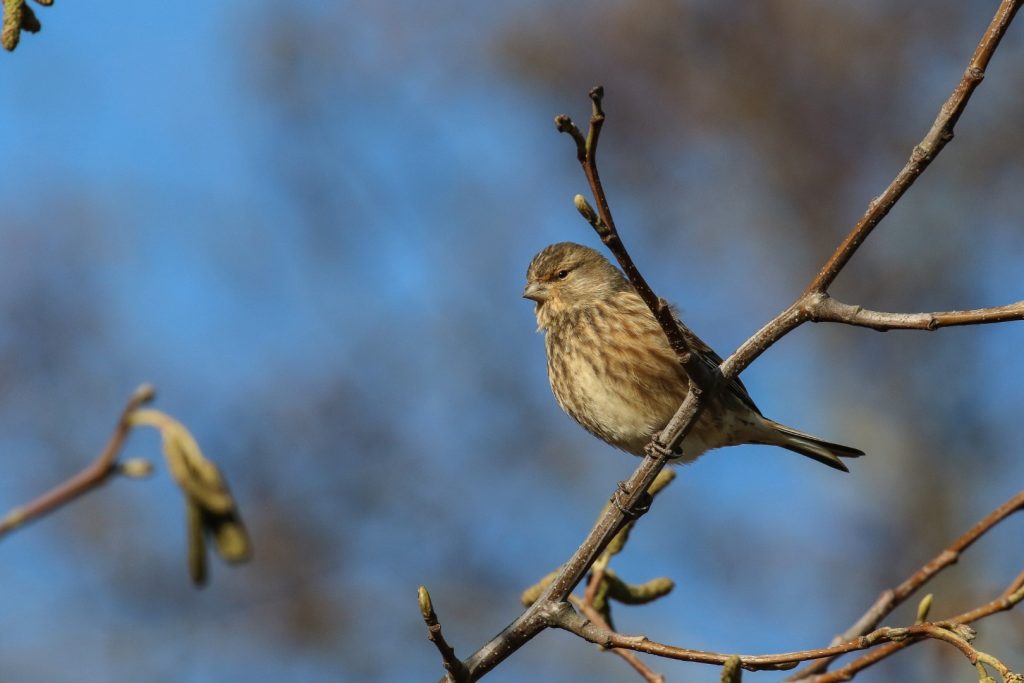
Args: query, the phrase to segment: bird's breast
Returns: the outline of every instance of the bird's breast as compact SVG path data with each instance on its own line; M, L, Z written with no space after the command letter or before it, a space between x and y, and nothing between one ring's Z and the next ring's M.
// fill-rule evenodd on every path
M561 316L547 327L546 343L549 379L553 393L561 407L586 429L607 442L624 450L639 454L654 433L667 423L685 396L687 384L681 368L656 322L644 308L648 321L632 310L610 305L598 305Z

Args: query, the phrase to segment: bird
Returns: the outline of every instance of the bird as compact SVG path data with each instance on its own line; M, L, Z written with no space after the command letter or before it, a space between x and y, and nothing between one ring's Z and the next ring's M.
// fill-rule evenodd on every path
M588 432L618 449L641 457L652 437L664 428L688 394L688 376L653 314L623 273L595 249L571 242L560 242L543 248L529 263L523 297L534 301L538 332L544 333L549 383L559 406ZM710 449L749 443L781 446L843 472L850 471L840 458L863 456L861 450L824 440L764 417L739 379L732 379L711 396L697 421L680 445L681 451L672 462L689 464ZM682 323L673 309L690 349L709 364L720 365L722 358Z

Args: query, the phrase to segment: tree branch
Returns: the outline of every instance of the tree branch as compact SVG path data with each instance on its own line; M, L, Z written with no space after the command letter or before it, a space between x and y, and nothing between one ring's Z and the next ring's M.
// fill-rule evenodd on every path
M799 662L822 657L832 657L873 647L885 643L917 642L930 638L948 642L964 653L973 665L981 659L991 664L1004 675L1009 673L1008 669L992 656L978 652L968 641L974 637L973 629L956 622L927 622L906 627L883 627L850 641L824 648L768 655L734 655L679 648L652 641L643 636L627 635L608 630L574 612L570 613L562 611L552 625L571 632L602 647L630 649L680 661L724 665L734 658L738 659L740 666L750 671L790 669Z
M655 295L635 265L618 234L597 169L596 150L605 117L602 106L603 90L599 87L591 90L592 113L586 138L568 116L555 117L557 129L570 135L598 207L596 214L584 201L576 204L614 256L641 297L652 311L690 378L689 392L676 414L648 446L646 455L632 475L612 497L612 502L581 545L538 598L519 617L464 662L468 681L479 679L544 629L554 625L557 615L577 614L565 600L625 522L645 513L646 491L703 410L705 392L717 391L724 381L735 377L776 341L803 323L813 320L812 309L867 237L952 137L953 129L1013 17L1023 0L1004 0L978 46L962 78L921 143L915 147L909 161L881 196L872 202L865 213L798 299L754 334L716 369L705 365L699 354L693 352L666 302ZM591 621L579 627L606 637ZM720 654L712 662L723 665ZM864 648L847 645L847 651ZM791 658L782 663L800 661Z
M1024 301L997 307L957 311L910 313L898 313L874 311L838 301L826 294L811 294L806 309L812 322L831 322L871 328L880 331L886 331L895 329L932 331L943 327L947 327L1024 320Z
M834 671L815 676L812 671L806 676L801 676L799 680L811 683L837 683L850 680L860 671L873 665L899 651L914 644L917 640L909 639L904 641L888 643L864 655L844 666ZM979 607L948 619L947 623L969 624L1002 611L1010 610L1024 599L1024 573L1022 571L999 597Z
M438 650L444 667L451 679L459 683L469 680L468 673L465 667L455 654L454 649L448 644L443 635L440 623L434 610L430 596L425 587L420 586L418 590L418 598L421 614L428 629L428 638Z
M230 563L244 562L251 557L252 545L233 496L218 468L202 454L194 438L182 424L162 412L140 407L154 398L155 390L151 385L145 384L137 388L124 407L113 434L99 456L84 470L27 504L12 510L0 522L0 540L11 531L56 510L104 484L115 474L137 477L149 475L152 464L142 458L118 462L118 457L131 428L142 425L154 427L161 432L164 453L170 472L184 495L187 513L188 555L190 573L195 584L202 585L206 579L206 542L210 542L224 560Z
M721 372L726 379L735 377L768 348L786 334L805 322L812 321L811 309L815 300L827 292L828 288L874 229L953 137L953 130L974 91L984 77L984 72L1007 29L1024 0L1002 0L994 16L976 48L962 78L940 110L933 124L921 142L914 149L909 160L881 195L870 203L866 212L822 267L819 272L796 301L759 330L722 363Z
M956 563L962 553L1003 520L1024 508L1024 491L1020 491L981 520L908 578L894 588L882 592L873 605L852 625L833 640L833 644L851 640L871 631L890 613L946 568ZM793 681L805 678L825 670L833 658L819 660L787 679ZM960 617L955 617L952 621L969 623ZM992 613L989 612L971 619L970 622ZM1011 593L1017 589L1011 584ZM1024 580L1024 573L1018 580Z
M873 230L954 136L954 128L974 91L983 79L990 60L1021 4L1019 0L1003 0L976 49L959 83L941 108L933 124L921 142L915 146L907 163L881 195L873 200L865 213L805 290L805 294L825 292Z
M54 511L103 484L119 471L116 461L125 440L131 428L130 418L133 412L141 406L151 401L156 394L152 385L145 384L138 387L126 403L112 435L101 453L89 466L63 483L48 491L29 503L11 510L0 522L0 539L13 530Z
M640 659L628 649L609 647L608 651L620 657L626 662L648 683L666 683L663 675L655 672ZM610 632L612 630L610 626L591 604L574 596L570 596L569 600L584 616L598 628Z
M700 354L691 349L685 334L667 301L657 296L637 267L618 233L601 180L597 164L597 147L605 118L603 107L604 88L598 85L589 92L592 110L588 132L585 140L577 127L567 115L560 115L555 118L556 128L572 137L577 147L577 158L581 165L598 207L596 215L593 210L582 196L576 196L576 207L590 223L603 242L616 259L629 280L659 323L670 344L692 381L705 390L710 390L717 379L717 371L700 360ZM664 439L658 439L661 447L674 448L681 439L671 445Z
M957 562L960 555L985 534L1013 514L1024 508L1024 491L1021 491L984 518L896 588L885 592L858 622L828 647L785 653L761 655L739 655L681 648L653 641L644 636L626 635L610 630L607 625L584 611L589 621L563 610L557 612L550 625L565 629L605 648L622 648L683 661L724 666L732 657L737 657L741 666L746 670L789 669L802 661L819 660L787 680L802 680L823 683L848 680L857 672L904 648L928 638L944 640L956 646L975 663L980 660L994 668L1005 678L1008 672L1000 661L969 646L967 625L998 612L1009 610L1024 600L1024 572L1020 573L999 597L974 609L948 619L898 628L891 627L875 628L881 620L926 583L947 567ZM819 676L813 676L837 656L880 646L877 649L836 672Z

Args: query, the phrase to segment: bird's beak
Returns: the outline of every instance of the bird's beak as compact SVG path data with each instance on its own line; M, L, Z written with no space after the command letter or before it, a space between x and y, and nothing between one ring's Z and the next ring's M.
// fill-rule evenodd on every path
M524 298L533 300L540 304L546 301L549 295L547 286L544 283L532 282L527 284L522 296Z

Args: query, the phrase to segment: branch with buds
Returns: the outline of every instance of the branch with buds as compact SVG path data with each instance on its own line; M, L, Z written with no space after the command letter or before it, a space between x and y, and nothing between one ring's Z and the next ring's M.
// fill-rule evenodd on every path
M588 131L585 136L567 115L555 117L556 128L571 137L596 204L596 211L581 195L575 198L576 207L610 251L660 324L690 379L689 394L670 421L651 442L640 465L627 481L621 482L612 499L583 543L561 568L548 577L533 601L517 619L465 660L457 660L448 644L442 652L447 680L460 683L481 678L545 628L562 628L605 647L726 666L723 680L739 681L739 669L792 668L802 661L819 660L800 675L804 679L818 681L848 680L858 671L904 647L925 639L939 639L959 649L986 679L986 665L996 671L1005 683L1022 680L995 658L972 648L966 624L1016 605L1024 596L1024 574L1016 579L1000 597L965 614L938 622L925 622L901 628L875 628L882 618L951 562L976 539L1022 506L1024 492L996 511L893 592L882 597L840 640L827 648L774 655L742 656L687 650L653 642L642 636L627 636L614 632L592 605L595 582L607 576L607 567L598 564L619 532L646 512L652 498L648 491L701 412L708 395L739 374L781 338L806 322L834 322L877 329L932 330L949 326L1024 320L1024 302L984 309L930 313L885 313L839 302L828 294L829 287L876 227L951 139L955 126L1023 0L1002 0L960 79L922 141L914 147L909 159L883 193L869 203L867 210L797 299L762 327L716 368L707 366L691 350L684 331L675 320L667 303L653 292L635 264L617 230L597 168L597 147L605 119L602 87L590 91L592 109ZM835 656L867 649L871 651L845 668L829 674L820 674ZM582 601L569 596L590 570L592 579ZM657 675L637 669L648 680L658 680ZM426 621L433 635L437 615Z
M0 520L0 540L13 531L59 509L86 494L97 489L118 475L134 478L147 477L154 468L148 460L136 458L123 461L119 459L125 441L133 428L143 426L154 427L161 433L166 464L185 498L188 541L188 564L190 576L196 585L203 585L207 578L206 545L210 540L220 556L229 563L244 562L251 556L251 542L226 482L217 467L202 454L196 441L182 424L161 411L143 408L155 398L155 389L150 385L141 385L130 397L106 446L95 460L82 471L30 502L12 510Z

